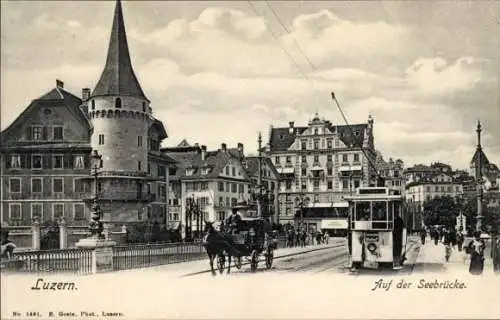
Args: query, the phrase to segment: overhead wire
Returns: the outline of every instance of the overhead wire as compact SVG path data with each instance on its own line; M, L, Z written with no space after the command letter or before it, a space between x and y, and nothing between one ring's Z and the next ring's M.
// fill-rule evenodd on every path
M293 35L292 35L290 30L282 20L278 14L269 1L265 0L267 6L283 29L290 35L293 41L295 46L305 59L313 71L317 71L317 69L314 65L311 60L301 47ZM355 137L354 131L340 105L334 93L335 92L331 92L332 97L340 113L350 132L352 137ZM361 147L361 150L365 156L368 161L370 165L374 170L377 178L380 178L379 170L372 160L367 154L365 149ZM265 22L266 26L268 30L274 37L279 43L279 40L275 34L270 28L269 25ZM302 74L309 80L311 80L304 73L297 63L292 58L292 60ZM260 15L257 11L253 5L250 0L248 0L257 15L260 17ZM281 48L286 52L289 57L291 57L287 50L280 45ZM320 80L325 80L323 77L319 76Z

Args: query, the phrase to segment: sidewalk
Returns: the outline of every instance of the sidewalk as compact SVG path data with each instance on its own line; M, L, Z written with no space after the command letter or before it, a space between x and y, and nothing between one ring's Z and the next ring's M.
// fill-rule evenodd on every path
M434 272L443 273L469 274L470 256L466 254L464 250L458 251L457 246L453 247L449 261L446 261L445 256L445 247L440 241L436 246L433 241L427 239L425 244L420 246L420 251L416 260L414 272L419 272L430 273ZM491 258L485 255L484 270L483 275L492 276L494 275L493 267Z
M206 271L210 270L208 257L204 259L188 262L170 264L155 266L144 268L121 270L112 272L112 274L120 274L128 272L166 272L179 275L177 276L200 272ZM332 248L344 245L347 251L347 242L345 238L330 238L328 244L315 245L311 245L303 247L281 248L275 250L274 257L276 259L298 254L305 253ZM260 256L259 264L264 261L264 257ZM233 263L231 268L235 268ZM213 266L216 268L215 261Z

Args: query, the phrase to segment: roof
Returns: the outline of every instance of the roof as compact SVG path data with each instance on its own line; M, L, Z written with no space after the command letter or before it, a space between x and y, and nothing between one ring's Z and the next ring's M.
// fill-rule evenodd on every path
M121 2L117 0L115 9L113 22L105 67L97 84L92 94L92 97L99 96L132 96L147 99L132 68L123 17Z
M470 163L476 165L478 160L478 157L480 157L482 166L489 166L490 163L484 152L480 146L479 148L477 148L472 158Z
M222 170L230 159L233 158L238 160L238 158L234 157L231 153L220 150L206 152L205 160L203 162L201 156L201 151L193 151L190 149L186 151L181 151L177 148L172 151L167 151L167 155L178 163L177 168L176 176L182 179L193 180L211 180L217 178L221 174ZM194 171L192 175L186 175L186 169L193 167ZM206 174L202 174L201 169L203 168L209 168L209 172Z
M259 157L254 156L256 157L247 157L245 158L246 164L246 170L248 175L252 177L257 176L258 174L258 167ZM277 178L279 174L276 169L270 158L264 157L262 157L262 165L263 165L267 163L267 166L272 170L274 175Z
M162 140L168 137L168 135L165 128L164 123L159 120L155 118L153 122L151 127L155 127L159 130L160 134L160 139Z
M4 138L8 133L19 125L23 123L25 119L34 109L47 106L48 107L66 107L68 108L88 126L89 130L93 127L88 118L80 107L83 101L78 97L60 87L55 87L40 97L33 100L31 102L26 108L2 133L2 143Z
M365 130L368 126L368 124L356 124L348 126L344 125L335 126L325 120L325 126L331 131L336 131L338 134L340 139L346 146L350 147L352 146L361 148L363 145ZM284 127L282 128L271 128L271 131L269 144L271 152L282 151L288 150L295 140L297 136L303 133L308 127L293 127L293 131L291 133L289 127ZM351 131L351 128L353 132L359 132L360 136L354 136Z

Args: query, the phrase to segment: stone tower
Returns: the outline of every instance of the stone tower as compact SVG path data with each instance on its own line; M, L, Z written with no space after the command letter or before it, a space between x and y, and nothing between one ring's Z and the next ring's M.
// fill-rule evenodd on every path
M102 157L102 166L99 176L99 198L104 215L103 220L111 222L120 222L142 220L141 215L145 212L148 201L149 190L147 190L148 156L148 130L154 119L151 114L150 102L145 95L132 68L125 29L121 4L119 0L116 4L105 66L100 78L88 101L88 114L93 127L91 142L92 149L97 151Z

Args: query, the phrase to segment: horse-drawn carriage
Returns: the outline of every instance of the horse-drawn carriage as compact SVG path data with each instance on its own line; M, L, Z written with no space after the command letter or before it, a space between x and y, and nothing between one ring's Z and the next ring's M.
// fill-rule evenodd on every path
M242 218L238 233L236 233L228 236L232 238L233 249L233 253L225 251L218 255L217 260L217 266L220 272L222 273L225 267L226 257L233 256L235 259L235 265L238 270L242 267L242 258L245 257L250 263L250 271L256 271L258 266L259 258L262 254L264 256L266 268L271 269L274 257L274 251L277 247L277 240L268 232L265 219L259 218Z
M264 256L266 268L271 269L274 257L274 250L277 249L278 240L272 234L269 223L264 218L248 217L243 217L240 222L237 230L230 233L232 234L216 231L211 223L207 223L207 235L205 239L205 246L210 259L212 273L215 273L213 266L213 260L217 259L217 268L221 274L224 270L227 262L228 273L230 272L231 266L231 258L235 259L235 267L241 270L243 257L250 263L250 270L253 272L257 270L260 256Z

